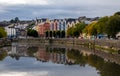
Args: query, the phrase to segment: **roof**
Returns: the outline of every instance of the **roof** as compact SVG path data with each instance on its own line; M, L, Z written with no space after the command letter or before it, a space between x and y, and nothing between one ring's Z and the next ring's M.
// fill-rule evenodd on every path
M66 23L69 23L67 22L71 23L76 21L78 19L70 18L68 19L66 19Z

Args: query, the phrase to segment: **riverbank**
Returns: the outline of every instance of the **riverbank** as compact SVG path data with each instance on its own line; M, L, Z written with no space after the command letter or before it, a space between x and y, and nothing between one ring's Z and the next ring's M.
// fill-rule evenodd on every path
M10 40L6 38L0 38L0 47L9 46L11 45L11 40Z
M33 43L31 44L38 43L52 44L56 44L71 45L82 45L92 48L96 48L104 50L108 50L113 51L111 50L115 51L119 51L120 49L120 40L112 40L98 39L93 40L87 39L76 39L74 38L75 39L71 38L67 39L69 38L59 39L47 39L33 38L28 38L26 39L18 39L18 42L22 43L26 43L30 44Z
M120 40L112 40L98 39L93 40L87 39L77 39L73 38L75 39L71 38L63 38L59 39L61 38L57 39L58 38L54 39L48 39L34 38L26 38L28 39L24 38L17 39L10 41L12 40L7 39L3 38L5 39L0 39L0 47L7 46L11 45L12 42L24 43L22 44L26 43L31 44L37 44L41 43L48 44L55 44L70 45L75 45L80 46L78 45L83 45L87 47L92 49L96 48L97 49L109 51L114 52L119 52L120 54Z

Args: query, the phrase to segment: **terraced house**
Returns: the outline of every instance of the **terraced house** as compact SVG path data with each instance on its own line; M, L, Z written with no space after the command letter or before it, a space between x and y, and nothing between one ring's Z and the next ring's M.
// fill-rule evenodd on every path
M52 20L46 19L37 19L36 22L36 30L37 30L39 34L40 35L38 36L45 37L45 32L48 31L65 31L66 32L68 28L69 28L73 26L77 23L78 23L80 22L76 19L70 19L72 18L68 19L56 19Z

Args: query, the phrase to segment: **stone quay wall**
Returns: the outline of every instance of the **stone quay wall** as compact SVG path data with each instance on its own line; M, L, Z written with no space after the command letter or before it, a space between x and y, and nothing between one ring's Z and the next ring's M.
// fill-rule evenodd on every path
M8 46L11 45L11 40L10 40L6 38L0 38L0 47Z
M102 39L104 40L100 39L91 40L89 39L81 39L69 38L65 38L61 39L63 38L59 39L61 38L57 39L47 39L33 38L28 38L26 39L18 39L18 42L22 43L26 43L31 44L38 43L53 44L57 44L72 45L86 45L90 46L88 45L92 46L96 45L107 48L114 48L120 50L120 40L108 40Z

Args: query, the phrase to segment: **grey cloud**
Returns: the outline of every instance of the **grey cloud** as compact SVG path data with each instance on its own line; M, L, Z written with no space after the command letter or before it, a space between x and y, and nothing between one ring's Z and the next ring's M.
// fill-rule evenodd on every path
M93 0L83 0L85 1L77 0L76 1L70 0L63 0L65 1L59 0L52 0L53 1L51 2L50 2L51 0L47 0L51 4L47 5L21 5L11 6L7 7L4 11L6 11L8 12L0 13L0 20L8 19L8 20L15 17L19 17L21 19L35 19L36 17L41 18L64 18L84 16L91 17L102 16L109 15L107 16L111 15L116 12L120 10L120 5L118 5L118 4L120 1L116 1L110 0L112 1L105 0L107 1L101 0L97 0L99 1ZM114 4L115 2L116 4Z

